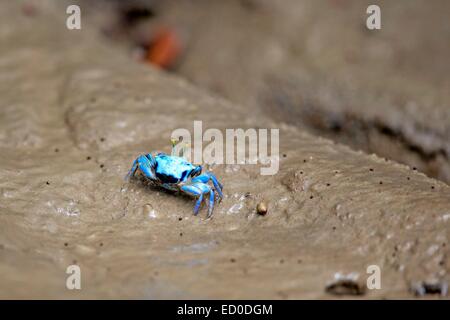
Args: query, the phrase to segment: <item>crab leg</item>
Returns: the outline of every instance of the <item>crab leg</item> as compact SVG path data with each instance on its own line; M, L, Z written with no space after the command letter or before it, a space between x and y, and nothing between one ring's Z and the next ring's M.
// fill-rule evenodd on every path
M214 186L218 193L221 200L223 198L223 194L222 192L223 186L217 179L213 173L209 172L206 173L210 176L210 177L212 181Z
M134 176L135 173L138 167L138 164L137 159L135 159L132 165L132 167L127 174L124 179L127 181L133 176Z
M212 188L210 191L209 205L207 218L211 217L213 211L214 205L214 200L215 196L214 191Z
M209 181L211 180L214 186L214 187L219 195L219 198L222 199L223 197L222 191L223 187L217 180L213 173L207 172L196 177L191 180L193 183L198 182L204 183L205 185Z
M200 193L199 197L195 205L194 210L194 215L197 215L199 211L201 203L203 199L203 193Z
M201 189L193 185L183 185L181 188L182 191L192 195L196 197L198 197L197 201L194 207L194 215L197 215L199 211L201 203L203 199L203 193Z
M137 158L133 163L132 167L128 173L125 178L125 180L128 180L134 175L138 168L139 168L146 177L152 180L157 180L157 179L153 172L154 162L154 160L151 154L146 154L148 155L142 155Z

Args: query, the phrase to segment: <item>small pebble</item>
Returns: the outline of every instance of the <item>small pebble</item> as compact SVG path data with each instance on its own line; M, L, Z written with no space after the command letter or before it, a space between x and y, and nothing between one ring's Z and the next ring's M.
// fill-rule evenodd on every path
M268 208L266 203L265 202L261 202L257 204L256 210L259 215L266 215L268 211Z

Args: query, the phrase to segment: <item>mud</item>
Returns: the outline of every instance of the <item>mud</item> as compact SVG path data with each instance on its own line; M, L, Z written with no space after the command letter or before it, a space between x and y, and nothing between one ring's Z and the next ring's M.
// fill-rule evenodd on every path
M0 12L0 153L0 298L144 298L149 299L176 298L335 298L325 290L336 273L358 275L365 280L367 266L377 264L382 270L381 290L366 290L362 298L387 298L414 297L411 286L418 283L449 283L450 187L404 165L363 153L307 133L299 128L222 99L194 86L181 78L134 62L125 52L121 52L99 35L97 26L83 25L82 31L68 31L65 27L65 8L47 0L30 16L23 13L20 2L3 2ZM213 219L205 220L205 209L196 218L192 214L193 200L150 188L137 180L127 184L123 178L137 154L154 150L169 151L170 132L178 127L190 128L196 119L202 119L206 128L280 128L280 172L273 176L261 176L258 165L220 165L210 168L224 184L225 199L216 207ZM66 290L66 267L78 263L82 273L82 290ZM257 215L256 208L263 201L268 208L266 216ZM421 290L428 296L438 298L442 290Z
M157 11L154 18L128 29L127 36L139 43L146 39L155 25L171 25L185 37L186 49L176 72L196 83L249 108L254 112L264 112L269 116L350 146L354 149L376 154L417 168L431 177L450 182L450 98L449 65L446 61L450 51L447 41L449 34L449 1L376 1L383 13L381 30L370 31L365 27L366 9L374 1L267 1L263 0L237 1L202 1L190 2L168 1L157 3L141 1L141 5L151 5Z

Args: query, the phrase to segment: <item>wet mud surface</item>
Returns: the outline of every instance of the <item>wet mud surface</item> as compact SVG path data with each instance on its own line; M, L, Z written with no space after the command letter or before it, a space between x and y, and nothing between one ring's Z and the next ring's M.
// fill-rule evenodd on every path
M247 298L284 299L337 297L327 289L337 273L359 275L358 280L365 284L367 266L375 264L382 269L382 286L380 290L355 291L353 282L345 293L357 292L362 298L441 297L449 280L450 187L407 166L352 150L348 147L312 135L293 125L229 102L191 84L179 77L132 61L125 53L116 50L89 25L83 26L82 32L67 32L63 8L47 3L31 18L23 13L19 3L8 2L0 12L0 104L0 298ZM280 171L274 176L261 176L259 165L218 165L210 168L224 185L225 198L216 208L212 219L205 221L205 207L196 218L192 214L193 200L146 186L138 178L127 184L123 178L137 154L154 150L170 151L169 134L176 128L192 128L193 120L203 119L204 128L280 128ZM82 273L82 290L66 290L66 267L78 263ZM259 215L256 208L263 201L267 208L266 215Z
M155 11L154 17L125 28L127 37L140 44L157 25L168 25L178 32L186 47L175 71L190 80L248 108L250 113L264 112L271 117L350 146L354 149L376 154L416 168L430 176L450 183L450 98L449 65L445 61L450 52L447 42L450 24L448 19L449 1L376 1L382 9L382 29L370 32L365 26L366 8L374 1L288 1L278 2L259 0L246 1L198 1L194 3L169 1L163 3L135 2L137 7L146 5Z

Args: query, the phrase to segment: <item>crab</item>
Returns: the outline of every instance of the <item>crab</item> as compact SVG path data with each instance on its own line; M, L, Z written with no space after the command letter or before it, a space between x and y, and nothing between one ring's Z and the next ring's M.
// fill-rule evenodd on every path
M198 215L202 201L209 196L209 202L207 218L211 218L216 198L216 192L220 203L223 197L222 190L223 186L217 179L213 173L208 171L202 174L202 165L195 166L184 158L177 156L158 152L155 156L149 153L137 157L134 161L130 170L125 178L128 182L132 178L138 170L142 173L144 177L155 185L163 188L167 190L174 191L186 194L197 199L194 208L194 215ZM212 182L212 186L207 183Z

